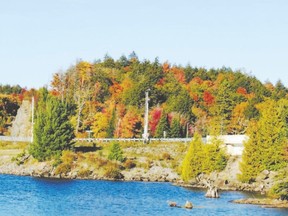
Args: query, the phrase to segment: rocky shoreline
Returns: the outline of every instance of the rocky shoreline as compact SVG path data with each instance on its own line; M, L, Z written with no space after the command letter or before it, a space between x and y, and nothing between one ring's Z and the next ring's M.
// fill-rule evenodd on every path
M32 160L28 160L26 163L19 165L15 162L8 162L0 164L0 174L6 174L37 177L50 178L77 179L107 180L134 181L161 182L170 182L178 186L193 188L207 188L207 182L220 190L243 191L258 192L264 194L267 192L271 185L268 173L263 174L263 178L252 184L242 183L236 179L236 174L231 173L228 178L227 173L233 164L232 162L224 171L218 173L214 172L209 175L201 175L187 183L183 182L178 174L172 168L164 168L158 163L154 163L147 169L136 167L128 170L124 169L120 171L120 175L114 178L106 177L102 175L96 170L91 171L88 175L82 176L77 168L73 169L65 173L55 173L55 167L53 167L52 162L36 162Z
M165 168L158 166L153 166L147 171L141 168L134 168L130 170L123 170L121 173L122 177L117 179L113 178L109 178L101 176L96 173L84 177L78 176L76 171L72 170L65 174L55 174L55 169L50 162L39 162L30 164L30 163L18 165L14 162L2 164L0 166L0 174L4 174L24 176L29 176L43 178L75 179L105 180L120 181L134 181L157 182L170 182L177 186L192 188L207 188L207 179L212 184L216 185L219 190L242 191L248 191L259 192L256 187L248 186L244 186L247 184L239 184L234 182L233 184L222 184L224 179L219 179L219 181L215 181L210 179L213 179L213 174L209 176L201 176L197 181L193 182L193 181L188 184L183 182L180 178L179 175L169 168ZM260 205L266 208L288 208L288 201L284 200L284 201L274 199L264 198L247 198L249 199L234 200L233 203L242 204L247 204ZM221 178L219 174L214 173L214 177L217 176Z
M277 173L265 170L257 177L256 181L250 184L238 181L239 167L239 163L242 157L230 157L226 167L222 172L214 172L208 175L201 175L187 183L182 181L177 172L181 163L186 147L184 143L171 145L164 144L148 145L138 144L123 146L124 151L127 161L123 163L107 160L107 144L102 145L98 144L100 150L96 152L89 152L85 153L77 152L66 152L61 159L63 161L55 167L54 161L39 162L22 150L26 147L19 144L12 144L3 148L0 152L0 174L5 174L46 178L79 179L122 181L168 182L181 187L197 188L206 189L210 187L215 188L221 191L244 191L257 192L265 195L275 183L274 178Z
M214 172L209 175L201 175L187 183L183 182L174 169L160 166L162 165L157 162L152 162L149 168L133 167L135 168L120 170L119 176L110 178L103 176L97 169L90 170L89 174L83 176L77 168L73 168L67 172L57 173L56 170L51 161L45 162L37 162L34 160L29 159L24 163L19 165L15 161L7 160L4 162L0 163L0 174L7 174L38 177L53 178L76 179L112 180L132 181L163 182L170 182L180 186L194 188L207 188L207 182L221 190L242 191L260 192L260 193L264 194L271 188L274 173L264 171L253 184L242 183L237 180L238 169L235 167L239 162L239 158L230 160L225 170L221 172Z
M260 199L254 198L250 198L246 199L234 200L233 203L242 204L248 204L259 205L264 208L288 208L288 201L286 200L273 199L265 198Z
M0 174L6 174L13 175L26 176L46 178L51 178L74 179L80 179L103 180L108 180L131 181L136 181L159 182L168 182L175 183L181 181L179 175L169 168L164 168L160 166L153 166L147 171L142 168L134 168L130 170L125 170L121 171L121 178L112 178L106 177L101 175L96 172L94 172L87 176L79 176L76 169L64 174L63 173L57 174L55 173L55 169L50 162L39 162L31 164L18 165L14 162L8 163L0 165Z

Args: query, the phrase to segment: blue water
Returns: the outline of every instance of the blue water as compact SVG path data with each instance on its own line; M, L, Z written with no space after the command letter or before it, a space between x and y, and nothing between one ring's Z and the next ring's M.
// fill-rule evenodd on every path
M221 192L221 199L208 199L204 197L205 191L197 190L190 190L185 188L174 186L168 183L121 182L98 181L86 180L56 180L14 176L6 175L0 175L0 215L15 215L19 216L24 215L59 215L63 216L66 215L72 216L73 215L134 215L158 215L156 216L165 215L226 215L246 215L270 215L288 215L288 210L282 209L270 209L262 208L258 206L234 204L228 201L236 199L248 197L252 195L239 192ZM167 200L174 201L183 206L187 199L192 202L195 207L191 210L180 208L172 208L168 206Z

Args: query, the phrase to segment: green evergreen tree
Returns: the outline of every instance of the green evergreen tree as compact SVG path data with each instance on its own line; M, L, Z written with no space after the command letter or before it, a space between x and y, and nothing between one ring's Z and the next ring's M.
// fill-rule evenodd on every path
M212 139L211 143L205 144L203 150L205 157L205 158L203 161L202 172L210 174L208 173L210 173L214 171L220 171L224 169L226 167L228 158L224 152L220 147L220 146L222 143L221 139L220 141L216 136Z
M116 142L112 144L109 155L108 154L108 159L111 160L116 160L122 162L124 161L123 152L121 149L120 144Z
M287 160L284 155L285 151L285 146L287 142L287 124L286 120L288 116L287 113L288 101L283 99L277 102L269 99L263 103L258 106L260 111L260 117L259 121L253 124L250 124L248 132L249 139L246 144L245 142L242 162L240 165L240 169L242 173L238 178L244 182L249 182L254 181L258 174L262 171L266 169L275 171L281 169L287 165Z
M52 97L48 97L45 102L46 102L45 107L40 102L41 107L39 105L36 117L34 131L34 140L30 147L30 152L33 157L40 161L51 159L52 157L61 155L62 151L69 148L71 146L71 142L74 137L73 128L69 121L69 111L66 105L59 100ZM44 102L43 99L41 102Z
M117 110L113 109L112 115L110 120L109 121L107 131L107 137L109 138L113 138L114 136L115 125L116 117L116 111Z
M166 137L168 137L169 131L169 125L167 115L166 113L162 112L161 117L157 126L155 133L155 137L158 138L162 138L163 136L164 130L166 133Z
M248 141L244 143L244 149L242 157L242 162L240 163L240 167L241 175L239 175L239 179L244 182L253 182L259 173L264 169L264 165L262 159L262 158L259 154L259 149L261 149L261 140L258 133L259 129L257 122L251 122L248 129L247 134L249 136L249 140Z
M221 143L220 139L214 138L212 139L211 143L204 144L202 141L202 137L199 134L195 133L192 141L187 152L183 161L182 166L181 176L184 181L188 181L189 179L197 177L199 174L204 173L208 174L214 171L219 171L223 170L226 166L228 157L220 147Z
M180 121L178 118L174 118L172 121L171 125L171 129L169 135L169 137L174 138L178 138L182 137L182 130L181 126Z

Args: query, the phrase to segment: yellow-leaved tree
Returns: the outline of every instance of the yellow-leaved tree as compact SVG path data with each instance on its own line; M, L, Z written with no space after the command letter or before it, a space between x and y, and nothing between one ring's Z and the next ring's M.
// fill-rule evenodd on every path
M106 138L107 136L107 132L109 119L106 113L101 112L97 112L94 117L94 120L92 125L92 129L94 136L94 137L99 138Z

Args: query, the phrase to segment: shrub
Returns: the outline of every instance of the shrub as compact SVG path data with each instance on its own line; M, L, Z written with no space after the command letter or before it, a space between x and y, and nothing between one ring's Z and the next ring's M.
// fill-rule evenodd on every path
M64 151L63 152L61 157L61 161L64 163L72 164L73 162L77 160L77 154L75 154L75 153L71 151L66 150Z
M165 151L162 155L161 159L164 160L171 160L172 158L170 154L166 152Z
M55 170L55 175L64 174L66 174L71 171L71 164L63 163L59 165L58 165L56 169Z
M109 162L107 159L100 157L98 158L97 159L97 160L95 164L96 168L100 168L106 166Z
M126 169L131 169L137 166L136 165L132 160L131 160L129 159L125 161L124 166Z
M111 179L122 179L123 177L123 176L119 169L115 166L108 166L104 174L104 177Z
M116 160L122 162L124 161L123 153L122 151L119 143L113 143L109 153L108 158L110 160Z
M80 171L79 169L78 175L77 173L78 177L84 178L90 176L90 175L92 172L88 169L81 169Z

